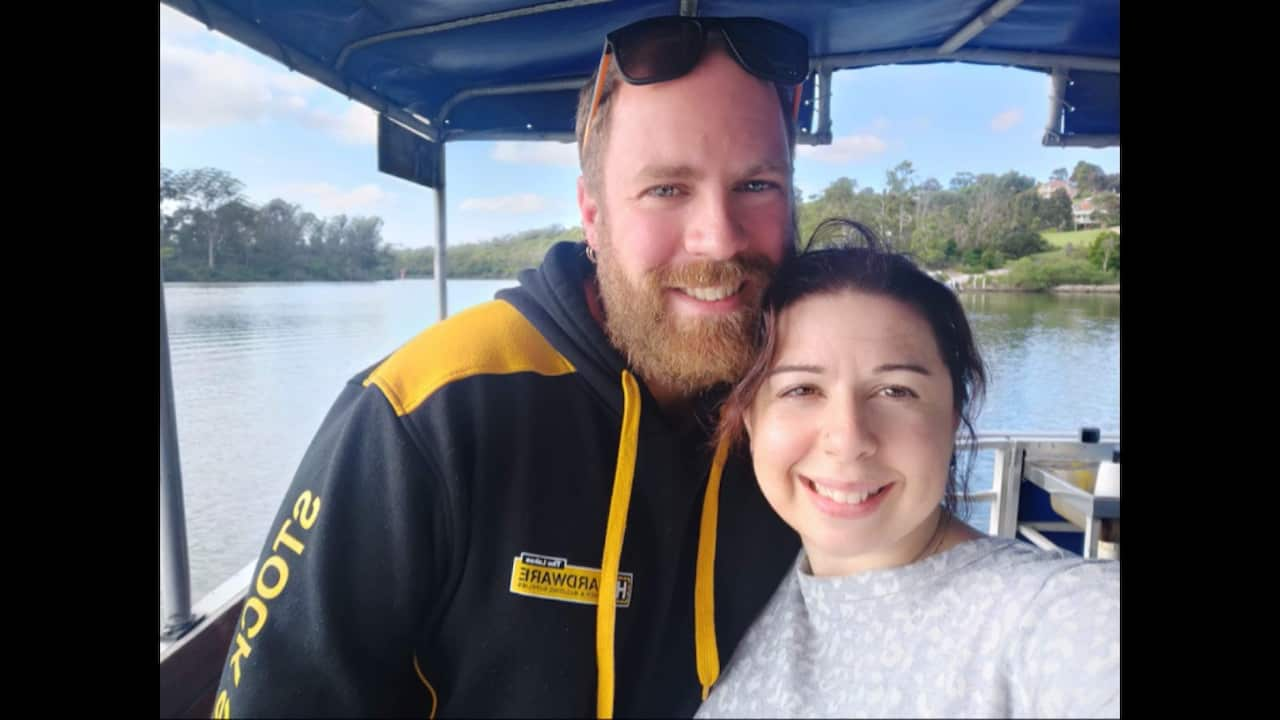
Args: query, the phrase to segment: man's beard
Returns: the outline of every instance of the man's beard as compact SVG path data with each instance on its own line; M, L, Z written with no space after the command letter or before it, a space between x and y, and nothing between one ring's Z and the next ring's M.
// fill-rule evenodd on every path
M597 279L606 316L605 331L612 343L624 354L628 363L647 383L657 384L688 398L717 383L737 381L753 361L753 338L763 293L776 264L761 253L744 254L727 261L694 261L675 267L660 267L646 272L638 287L627 278L611 245L606 227L599 226ZM668 309L664 294L672 287L739 286L740 307L729 314L680 318Z

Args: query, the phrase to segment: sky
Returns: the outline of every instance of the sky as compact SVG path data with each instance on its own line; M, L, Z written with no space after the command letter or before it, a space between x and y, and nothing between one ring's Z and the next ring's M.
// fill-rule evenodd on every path
M377 171L375 112L164 5L160 5L160 163L173 171L215 166L243 182L248 200L260 204L279 197L323 217L340 214L382 217L384 242L403 248L434 245L436 201L432 190ZM820 192L842 175L856 181L858 187L883 188L887 171L905 160L912 162L918 183L933 177L945 187L958 172L1002 174L1012 170L1045 182L1056 167L1070 170L1081 160L1100 166L1106 173L1119 173L1119 148L1051 148L1039 144L1047 118L1050 87L1047 74L1009 68L943 63L929 65L876 67L834 73L832 88L832 145L799 147L794 182L807 195ZM579 225L574 189L579 172L574 144L553 142L467 141L447 145L447 223L450 245L478 241L553 224Z

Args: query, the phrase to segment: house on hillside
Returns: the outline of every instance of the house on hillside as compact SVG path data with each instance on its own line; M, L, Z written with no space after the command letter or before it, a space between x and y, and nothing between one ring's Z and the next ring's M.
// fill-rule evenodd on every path
M1070 198L1074 199L1077 193L1076 187L1070 182L1056 179L1052 179L1046 183L1038 184L1036 188L1039 197L1046 199L1052 196L1055 191L1059 189L1065 190Z
M1073 222L1076 229L1091 227L1099 227L1100 223L1095 217L1095 206L1091 198L1086 198L1078 202L1073 203L1072 208Z

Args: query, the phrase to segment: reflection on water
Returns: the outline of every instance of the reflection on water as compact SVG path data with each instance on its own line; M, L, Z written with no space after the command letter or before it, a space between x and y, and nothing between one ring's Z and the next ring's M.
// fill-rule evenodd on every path
M962 300L990 372L987 398L977 422L979 432L1021 432L1076 433L1083 427L1099 427L1103 433L1119 433L1119 316L1120 298L1115 295L1072 295L994 293L962 295ZM972 475L971 490L990 489L994 451L979 452ZM974 504L970 523L985 531L989 517L988 503Z
M165 289L179 449L182 465L193 596L198 599L258 555L274 513L315 430L344 383L426 327L436 317L434 284L426 279L375 283L324 283L168 284ZM490 299L498 289L515 284L511 281L450 281L449 303L454 312Z

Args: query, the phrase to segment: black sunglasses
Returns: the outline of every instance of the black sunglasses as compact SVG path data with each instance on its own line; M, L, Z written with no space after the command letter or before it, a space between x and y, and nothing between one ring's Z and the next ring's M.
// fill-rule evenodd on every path
M780 85L794 85L804 82L809 70L808 42L804 35L779 23L761 18L741 17L728 18L669 16L642 20L607 34L606 52L611 49L622 74L630 84L647 84L671 80L689 73L697 64L703 52L708 31L720 30L732 57L749 73Z
M597 74L593 100L583 139L584 150L590 135L591 124L599 104L610 57L615 57L620 73L628 83L639 85L669 81L687 74L697 65L705 48L707 32L720 30L730 54L748 73L782 86L793 86L792 118L798 117L800 89L809 72L808 42L804 35L779 23L761 18L743 17L722 18L708 17L665 16L641 20L608 33Z

